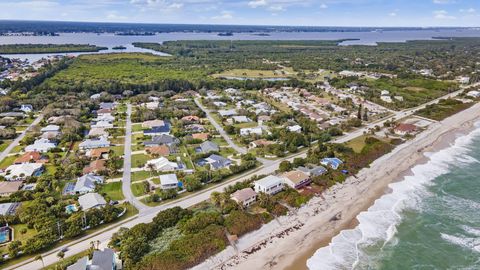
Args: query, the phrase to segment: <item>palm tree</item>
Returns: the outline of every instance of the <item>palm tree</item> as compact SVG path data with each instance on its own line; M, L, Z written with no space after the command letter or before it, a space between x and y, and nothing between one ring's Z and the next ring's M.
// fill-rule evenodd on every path
M42 263L42 268L46 268L45 267L43 259L43 256L39 254L40 255L38 255L34 258L35 262L36 260L40 260Z
M211 201L214 205L219 206L221 201L221 195L220 193L215 191L211 193L210 198Z

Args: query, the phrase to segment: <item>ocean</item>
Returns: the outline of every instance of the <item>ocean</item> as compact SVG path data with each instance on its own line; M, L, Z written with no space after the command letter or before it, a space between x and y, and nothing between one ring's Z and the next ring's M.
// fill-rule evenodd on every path
M412 173L389 185L391 192L378 199L367 211L360 213L357 217L359 224L356 228L343 231L333 238L329 245L318 250L306 263L311 270L344 269L383 269L387 270L406 269L480 269L480 123L477 123L475 130L468 134L459 136L449 147L434 153L427 153L428 162L412 167Z
M121 45L128 48L120 52L147 52L163 55L162 53L140 48L136 48L131 44L134 42L150 42L161 43L165 41L186 40L330 40L351 39L340 44L343 45L375 45L379 42L403 42L411 40L430 40L436 37L480 37L480 28L472 29L436 29L414 30L383 31L377 31L361 32L357 31L347 32L269 32L268 35L258 35L258 33L236 33L232 36L220 36L216 33L200 33L180 32L162 33L151 36L123 36L111 34L79 33L60 33L59 36L0 36L0 44L90 44L109 48L109 50L98 52L103 53L119 52L111 49L113 47ZM16 54L12 55L4 54L3 57L26 59L34 61L53 54ZM68 55L77 55L85 53L68 53Z

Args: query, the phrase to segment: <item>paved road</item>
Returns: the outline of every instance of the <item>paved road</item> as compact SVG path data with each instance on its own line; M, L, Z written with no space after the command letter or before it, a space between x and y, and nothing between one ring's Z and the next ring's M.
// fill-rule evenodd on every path
M27 133L31 128L39 123L43 118L44 117L43 114L41 114L22 132L21 132L19 136L13 141L10 144L1 154L0 152L0 161L6 158L10 153L13 149L14 147L18 146L21 140L25 137Z
M124 147L124 163L122 185L122 190L126 200L128 201L139 210L140 213L143 213L151 207L146 206L135 197L131 189L131 159L132 151L131 153L132 135L132 125L131 121L132 105L127 103L126 131Z
M94 236L85 236L75 243L67 245L69 250L65 253L67 257L77 254L89 248L91 241L100 241L100 246L105 247L112 235L121 227L131 228L137 224L151 222L158 212L172 207L179 206L185 208L192 206L208 199L211 193L215 191L221 192L226 187L235 183L249 178L255 175L270 174L274 172L282 161L287 160L292 160L296 157L305 157L308 149L308 148L292 156L273 161L269 164L265 164L255 171L251 171L213 187L171 202L155 207L148 208L141 211L138 216L120 226L115 224L111 225L100 233ZM381 125L386 121L394 119L399 119L411 115L417 110L423 108L427 105L438 102L440 98L416 108L410 109L395 113L394 115L351 133L337 139L335 142L342 142L347 141L359 136L363 135L363 132L377 125ZM13 269L26 270L41 269L42 265L40 261L34 261L32 259L10 267L5 269ZM62 246L57 249L42 254L45 265L49 265L58 261L56 253L66 246ZM125 144L130 146L131 142L126 141L131 140L131 136L127 136L131 131L131 126L130 117L127 117L127 135ZM124 195L131 193L130 186L130 174L127 175L128 180L124 177L123 182L123 187L125 187L127 180L128 182L128 190L124 190ZM463 91L463 89L447 95L441 98L454 97ZM125 154L130 153L130 147L126 147ZM129 116L131 112L131 105L126 111ZM130 157L128 157L128 163L130 163ZM129 167L124 170L130 171ZM124 161L127 163L127 156ZM217 122L211 120L213 124Z

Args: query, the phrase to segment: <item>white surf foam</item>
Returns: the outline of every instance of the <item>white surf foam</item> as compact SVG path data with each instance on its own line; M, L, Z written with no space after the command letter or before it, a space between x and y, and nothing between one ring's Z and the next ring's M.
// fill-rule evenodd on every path
M439 176L448 173L451 165L461 166L479 161L464 154L470 150L468 147L476 137L480 136L480 129L476 129L469 134L459 137L451 146L438 152L428 154L429 161L425 164L416 166L412 168L413 175L404 177L402 181L390 184L391 193L383 195L366 211L360 213L357 217L359 224L355 229L343 231L333 238L329 246L319 249L307 262L308 268L314 270L343 269L353 269L362 264L369 264L373 263L365 252L365 248L374 245L392 243L396 233L396 227L401 220L401 212L405 209L416 209L423 197L428 196L425 186ZM450 238L449 239L460 244L460 239ZM469 247L479 249L477 244ZM480 122L475 125L480 128Z

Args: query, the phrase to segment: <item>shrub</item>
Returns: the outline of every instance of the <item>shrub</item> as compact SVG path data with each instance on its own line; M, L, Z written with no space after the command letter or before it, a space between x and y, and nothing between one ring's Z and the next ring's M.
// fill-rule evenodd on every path
M257 215L253 215L239 210L235 210L230 213L225 219L224 224L230 234L240 236L252 231L259 229L262 225L262 218Z

